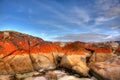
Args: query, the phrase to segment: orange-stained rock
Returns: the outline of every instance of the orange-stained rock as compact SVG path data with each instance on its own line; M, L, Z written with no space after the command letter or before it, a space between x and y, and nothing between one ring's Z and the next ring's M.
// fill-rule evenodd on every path
M28 36L29 42L29 44L30 48L35 47L35 46L40 45L41 42L43 42L45 41L40 38L31 36Z
M75 42L49 42L45 41L40 38L35 37L17 32L11 31L0 31L0 74L12 74L30 72L35 70L39 70L43 69L45 70L50 69L54 69L59 65L63 67L68 68L77 72L85 76L88 76L89 69L87 66L87 62L86 58L91 57L91 60L94 62L98 62L108 60L113 54L113 52L111 47L108 42L107 44L104 43L86 43L77 41ZM58 60L59 58L59 62ZM95 53L92 53L93 52Z
M104 53L107 54L112 53L112 49L110 48L97 48L96 50L95 48L95 53L104 54Z
M29 45L27 35L22 34L20 33L14 32L4 31L6 32L1 32L0 36L1 34L2 36L0 40L0 74L11 74L22 73L30 71L33 71L33 68L32 63L30 58Z
M42 43L31 48L30 49L32 64L33 64L35 70L43 69L47 70L45 69L52 69L56 68L57 64L56 66L57 62L56 59L57 61L58 52L57 48L59 48L59 46L52 44L54 43L48 42L42 42Z
M87 57L91 55L91 53L87 50L84 48L85 43L79 42L71 42L73 43L69 43L63 47L62 47L65 54L68 55L74 55L72 54L81 55L86 55Z
M95 50L92 56L91 57L90 61L95 62L100 62L110 59L113 55L112 49L110 48L99 48L95 49Z
M0 51L1 55L0 53L0 58L6 57L7 56L11 54L17 50L17 47L10 41L0 41Z
M85 76L88 76L89 68L87 67L86 58L90 56L92 54L90 52L83 48L81 47L85 44L81 44L81 42L72 42L74 43L69 43L63 47L62 47L65 54L62 58L60 65L63 67L68 68L75 71L76 72Z
M64 55L62 58L60 65L63 67L73 70L78 73L83 75L84 76L88 76L89 68L87 66L86 60L86 56L85 55L81 55L74 54L70 55Z
M42 40L42 39L36 37L32 37L32 36L20 33L12 31L4 31L2 32L1 30L0 35L0 74L12 74L28 72L35 70L44 69L49 69L53 68L52 69L56 67L57 62L56 61L58 51L56 50L60 49L60 46L56 45L55 45L51 42L47 42Z

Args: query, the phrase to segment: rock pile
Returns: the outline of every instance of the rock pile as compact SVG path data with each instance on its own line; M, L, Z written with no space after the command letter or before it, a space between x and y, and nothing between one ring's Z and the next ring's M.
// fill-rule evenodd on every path
M24 34L18 32L10 31L0 31L0 80L120 80L120 55L119 57L120 51L120 46L119 44L115 42L95 43L86 43L77 41L75 42L52 42L44 41L43 39Z

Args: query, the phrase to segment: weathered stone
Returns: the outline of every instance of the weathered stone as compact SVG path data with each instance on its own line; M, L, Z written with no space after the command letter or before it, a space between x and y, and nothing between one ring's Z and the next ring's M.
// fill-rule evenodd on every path
M94 79L86 78L78 78L74 76L69 76L67 75L57 80L92 80Z
M63 67L74 70L76 72L82 75L87 76L88 76L89 67L88 69L86 62L86 57L83 55L84 56L80 55L67 55L69 56L64 55L62 58L60 66L61 65Z
M36 77L29 77L23 80L48 80L43 76L40 76Z
M103 62L99 62L91 63L90 66L91 70L92 70L97 74L106 80L120 80L120 57L119 56L115 56L110 59Z
M20 74L16 74L15 77L17 80L25 79L29 77L32 77L38 75L40 76L41 74L35 71L33 72L26 73Z
M105 61L109 59L113 56L113 53L111 48L99 48L95 49L95 50L93 54L90 59L91 62L101 62Z
M55 68L56 66L55 62L56 58L55 51L57 52L57 50L54 45L50 42L46 42L39 38L34 37L24 34L23 34L16 32L8 31L4 31L6 32L1 32L0 35L0 74L12 74L21 73L30 72L36 70L43 69L41 68L48 69Z
M46 42L43 43L41 43L41 44L31 48L30 51L31 54L30 54L33 66L35 70L44 69L44 70L51 69L55 69L56 67L57 62L56 64L57 51L56 46L54 44Z
M16 75L17 78L19 76L15 74L27 73L30 72L37 71L42 72L40 71L46 72L46 70L54 69L57 68L61 67L70 69L71 72L74 71L77 73L78 73L83 76L90 76L89 72L89 68L88 65L90 61L90 68L97 73L104 77L103 72L105 75L108 71L110 73L106 76L111 76L110 80L111 79L115 80L112 78L119 79L118 74L119 76L119 61L115 59L115 61L113 57L115 54L119 56L120 50L117 43L112 42L98 43L86 43L77 41L75 42L49 42L45 41L40 38L35 37L17 32L11 31L0 31L0 75L9 74ZM51 78L56 75L58 75L53 72L48 72L46 75L47 75ZM105 66L106 65L108 67L100 67L101 70L104 70L102 71L96 71L96 65L98 69L99 67L99 65ZM45 76L38 76L40 80L41 79L47 79L45 75L43 75ZM38 78L30 76L32 77L28 79L34 80L35 79L37 80ZM116 76L111 74L114 71L118 71L114 74L116 74ZM113 64L108 64L110 62ZM108 77L105 76L105 78L109 78ZM101 68L105 68L106 69L101 69ZM113 63L112 61L113 59Z
M53 71L48 71L45 76L47 80L57 80L57 74Z
M0 75L0 80L14 80L14 76L12 75Z

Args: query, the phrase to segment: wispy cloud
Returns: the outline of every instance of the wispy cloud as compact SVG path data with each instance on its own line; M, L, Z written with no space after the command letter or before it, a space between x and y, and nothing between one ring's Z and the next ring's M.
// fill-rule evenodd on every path
M114 36L112 35L108 35L110 36L106 37L106 41L120 41L120 33L119 35Z
M111 17L119 16L120 17L119 13L120 15L120 4L119 0L96 0L96 6L99 11L101 11L100 14L101 12L104 16Z
M116 16L120 18L120 4L118 5L114 7L113 7L105 13L105 16L107 16L111 17Z
M116 18L117 17L113 17L109 18L105 17L101 16L103 17L97 17L95 20L95 25L99 25L104 23L105 22L110 21Z
M37 1L36 3L42 6L46 9L55 14L52 14L55 16L52 18L56 18L55 17L60 20L61 20L65 23L71 24L82 27L83 25L84 27L84 23L86 23L90 21L90 17L87 11L87 10L80 8L78 7L80 6L74 6L70 8L65 7L65 4L64 6L59 4L60 3L54 2L53 1L54 5L46 4L47 3L39 2ZM59 7L59 9L56 9L56 7ZM53 6L55 5L59 5L57 6Z
M72 13L71 11L72 15L73 15L77 18L81 20L81 22L89 22L91 19L88 13L90 13L88 11L84 9L84 10L78 7L73 7L72 11L71 9Z
M77 41L90 42L97 42L110 41L120 41L120 35L115 35L117 36L112 35L98 34L86 33L82 33L84 34L68 34L64 36L57 36L52 39L55 41Z
M110 36L109 35L99 34L85 33L81 34L68 34L64 36L56 37L53 39L60 41L105 41L106 37Z
M36 22L39 24L41 24L53 27L64 30L69 30L69 28L67 26L57 23L54 21L50 21L44 20L46 21L40 20Z
M111 23L107 26L110 26L112 30L120 30L120 24L116 23Z
M107 22L111 23L112 20L118 20L116 19L120 18L120 4L119 0L96 0L95 3L94 7L96 12L93 14L96 14L97 17L94 18L95 22L94 25L96 26L97 25L101 25L104 24L105 26L109 26L110 25L106 25L103 23L107 23Z
M109 39L109 40L114 41L120 41L120 35L116 36L111 36Z
M108 10L113 7L114 7L119 4L119 0L96 0L96 5L98 5L98 7L99 7L103 10ZM102 6L101 7L101 5L102 5Z
M41 32L39 35L41 38L47 41L53 41L55 40L51 38L56 37L56 35L51 36L44 32ZM37 34L36 36L38 36Z
M96 0L95 8L96 7L98 7L94 10L91 10L92 11L97 11L94 18L90 11L90 10L84 9L86 8L82 8L79 6L65 7L65 6L53 1L54 5L52 5L45 3L41 2L37 2L38 4L42 4L42 6L45 6L43 7L53 13L54 17L52 18L57 18L58 21L63 21L61 22L67 23L66 25L57 23L53 21L48 21L50 22L44 21L43 21L39 23L48 25L61 29L66 29L67 27L66 28L67 24L70 24L71 24L77 27L82 27L90 31L95 33L85 34L68 34L67 36L67 34L63 36L59 36L53 39L65 41L65 40L76 41L74 40L86 41L84 40L89 41L94 41L107 40L106 38L111 35L108 34L116 34L114 30L113 32L111 31L106 31L106 34L100 34L98 33L103 33L102 28L98 27L100 25L109 27L108 26L108 25L103 24L108 22L108 23L113 20L117 18L118 18L119 10L120 8L119 7L118 0L114 1L115 0ZM53 6L55 5L60 5L58 6ZM55 7L59 7L58 9ZM92 23L93 24L88 24L91 23L92 21ZM99 34L94 34L97 33ZM60 11L59 9L60 7ZM94 21L93 23L92 20L93 21ZM97 9L99 10L96 10ZM70 28L69 29L70 31Z

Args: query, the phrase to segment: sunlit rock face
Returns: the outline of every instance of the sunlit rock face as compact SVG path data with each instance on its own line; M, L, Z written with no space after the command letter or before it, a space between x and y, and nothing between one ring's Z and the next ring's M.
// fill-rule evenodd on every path
M48 69L55 69L57 65L56 59L58 55L58 53L57 48L61 48L59 46L52 44L54 43L48 42L43 42L39 44L38 44L30 49L30 51L31 55L30 53L31 57L32 63L35 70L43 69L47 70Z
M69 69L72 73L72 71L82 76L84 76L88 77L95 75L89 74L93 72L92 71L99 75L103 77L103 79L114 80L119 80L120 78L120 76L118 76L120 73L120 68L119 64L120 64L119 59L120 49L120 45L115 42L95 43L90 42L88 43L76 41L77 42L51 42L45 41L40 38L35 37L17 32L11 31L0 31L0 75L7 75L5 74L13 75L17 74L28 73L36 71L38 72L51 70L60 68ZM43 77L39 77L42 78L43 80Z
M98 62L92 63L91 62L90 67L95 73L93 74L99 75L103 78L100 79L111 80L120 80L120 56L113 56L113 57L108 60L107 60L103 62Z
M85 49L80 46L82 44L79 43L78 45L78 42L74 42L76 43L70 43L67 45L63 47L63 50L65 54L62 58L60 65L63 67L68 68L75 71L80 74L85 75L83 76L88 76L89 67L88 69L86 62L86 58L90 56L91 53Z
M12 74L28 72L41 69L48 69L55 68L56 66L56 61L55 63L56 58L58 51L57 53L57 49L59 46L52 44L54 43L43 41L42 39L34 37L24 34L23 34L16 32L12 32L6 31L4 32L0 32L0 74Z
M99 48L95 49L94 54L93 52L93 56L92 54L90 61L91 59L91 62L102 62L109 59L113 56L113 53L111 48Z
M119 52L120 54L119 48L119 44L117 43L111 42L113 43L108 43L113 46L104 47L95 49L93 55L91 56L89 66L91 74L92 73L96 76L98 80L119 80L120 78L120 59Z
M21 33L14 32L4 31L6 32L1 32L0 35L0 74L9 74L22 73L30 71L33 71L33 66L32 66L29 54L29 39L27 38L30 38L26 35L21 34Z
M87 76L89 69L86 64L86 57L89 56L90 56L90 52L86 50L85 49L80 47L80 45L76 46L78 44L76 43L59 43L61 42L56 43L44 41L42 39L34 37L25 34L17 33L19 32L7 31L3 31L5 32L0 32L0 74L10 74L23 73L32 71L37 70L39 70L38 71L42 69L42 70L55 69L58 65L58 63L57 58L61 57L60 61L58 62L62 65L59 65L67 68L71 68L69 69L74 70L77 72ZM66 66L70 65L71 66L67 67Z

